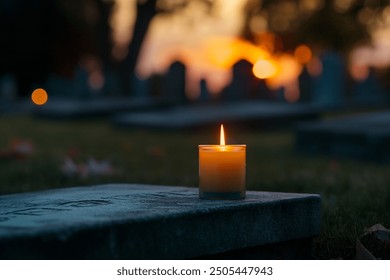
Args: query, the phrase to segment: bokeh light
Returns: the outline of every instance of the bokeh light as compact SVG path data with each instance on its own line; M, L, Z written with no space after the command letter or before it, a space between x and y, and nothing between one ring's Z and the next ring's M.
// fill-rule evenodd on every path
M351 7L354 1L355 0L335 0L333 3L334 8L337 12L342 13L344 13L348 11Z
M284 86L284 97L287 102L292 103L298 102L300 97L300 93L299 84L297 80L294 81Z
M300 0L298 4L299 4L299 8L304 12L311 12L319 10L324 6L324 0Z
M254 64L253 69L253 73L257 78L262 79L266 79L276 75L277 71L278 71L277 66L272 60L264 59L260 59Z
M294 52L294 55L297 61L302 64L306 64L310 62L312 57L312 52L310 48L308 46L304 45L301 45L297 47Z
M311 61L307 64L307 70L310 75L314 77L320 76L322 73L323 68L321 60L317 57L313 57Z
M275 57L275 60L278 66L278 72L274 75L267 79L266 82L267 86L272 89L277 89L295 82L298 78L302 70L302 66L295 60L294 56L287 54L283 54L278 57Z
M349 70L352 78L357 81L363 81L367 79L369 75L369 67L365 65L356 64L352 64L351 66L350 64Z
M34 104L39 105L43 105L47 102L48 98L48 94L47 93L44 89L40 88L36 89L32 92L31 98Z

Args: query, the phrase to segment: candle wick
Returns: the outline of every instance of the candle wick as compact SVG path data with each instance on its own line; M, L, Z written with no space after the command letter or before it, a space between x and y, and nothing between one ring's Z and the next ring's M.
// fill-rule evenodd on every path
M225 145L225 138L223 125L221 123L220 138L220 145L224 145L223 146Z

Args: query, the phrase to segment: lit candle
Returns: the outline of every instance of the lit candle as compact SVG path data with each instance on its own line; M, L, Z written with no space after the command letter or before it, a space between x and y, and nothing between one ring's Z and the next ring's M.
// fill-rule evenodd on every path
M246 145L225 145L225 139L223 125L221 125L220 141L220 145L199 145L199 192L200 198L209 199L240 199L245 197L246 160Z

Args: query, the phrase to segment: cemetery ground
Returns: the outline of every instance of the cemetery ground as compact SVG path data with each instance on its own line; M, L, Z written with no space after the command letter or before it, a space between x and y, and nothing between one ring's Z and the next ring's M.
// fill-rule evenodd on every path
M57 122L45 120L36 120L25 117L1 117L0 122L0 151L5 151L16 138L31 142L32 148L31 154L21 157L0 157L0 194L23 192L53 188L110 183L138 183L197 187L198 177L198 144L218 144L218 127L213 131L163 132L135 130L131 131L113 128L106 120L68 122ZM265 131L229 129L229 125L225 124L228 142L247 144L247 190L284 192L317 193L322 196L322 226L321 233L315 240L314 258L325 259L354 259L356 238L372 225L380 223L386 227L390 227L390 177L389 166L373 162L355 161L325 156L304 156L294 152L294 136L291 130ZM67 175L60 170L66 156L73 159L76 164L86 163L91 157L97 160L109 160L114 171L111 175L95 175L86 173Z

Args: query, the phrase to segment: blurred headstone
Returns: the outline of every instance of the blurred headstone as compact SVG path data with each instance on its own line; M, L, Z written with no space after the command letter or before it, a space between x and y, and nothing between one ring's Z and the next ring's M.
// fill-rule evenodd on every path
M310 102L312 98L312 96L311 95L313 90L312 85L311 77L306 68L305 66L302 71L302 72L298 78L299 80L300 97L299 100L301 102Z
M0 77L0 100L3 101L12 101L16 99L17 95L17 86L15 80L13 76L9 74L7 74Z
M187 99L185 94L186 90L186 69L184 64L180 62L176 61L170 66L168 71L164 79L164 95L167 99L167 101L173 104L181 104L185 103Z
M99 76L97 81L95 73L92 74L87 72L85 68L79 67L74 71L73 77L66 77L62 75L54 74L50 74L45 84L45 88L48 92L50 96L57 97L67 97L78 98L82 99L105 95L106 90L105 83L105 76Z
M371 105L380 104L386 100L385 95L385 91L376 75L371 71L370 71L368 76L365 80L361 81L357 81L353 83L353 92L352 101L354 104Z
M142 99L150 98L151 92L151 82L152 84L151 78L148 78L144 79L140 78L136 75L134 75L133 78L133 82L131 83L132 89L131 89L133 98Z
M66 78L66 77L55 74L50 74L46 83L45 84L45 88L49 95L49 96L54 97L80 97L82 96L80 92L78 91L73 82L73 80Z
M101 97L84 99L67 97L68 98L50 98L45 106L36 107L31 111L35 117L63 120L87 118L92 119L99 117L106 117L114 113L117 113L121 111L128 111L133 112L137 111L154 110L165 108L167 105L154 99L148 98L142 98L123 97L116 96L118 97Z
M312 154L324 154L334 156L350 158L372 160L386 163L390 162L390 111L384 111L380 112L359 114L341 118L318 122L306 123L299 124L295 129L296 139L296 149L301 152Z
M240 100L256 96L258 94L259 90L260 81L253 75L252 70L252 64L245 60L239 60L233 67L233 77L231 82L223 91L221 95L221 99L229 101Z
M206 80L202 79L200 82L200 94L198 99L197 100L197 101L202 102L206 102L210 100L211 98L210 93L207 87L207 83Z
M157 74L153 74L148 80L149 80L150 86L150 91L149 96L156 99L163 99L164 93L164 83L162 75Z
M346 74L345 65L343 59L341 55L333 51L324 52L320 57L322 64L322 73L318 77L314 77L313 81L312 102L319 105L330 106L338 106L342 104L344 100L344 96L346 91Z
M181 130L199 128L206 128L224 123L228 123L237 125L241 127L244 126L257 127L262 129L267 128L273 128L289 126L296 121L317 118L321 111L315 106L308 104L287 104L278 102L256 101L251 100L249 101L241 101L232 103L204 104L204 106L179 106L166 110L143 112L135 113L137 112L119 113L112 119L114 124L119 126L131 128L144 128L164 130Z

